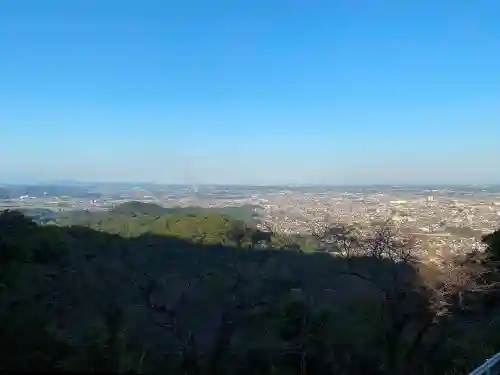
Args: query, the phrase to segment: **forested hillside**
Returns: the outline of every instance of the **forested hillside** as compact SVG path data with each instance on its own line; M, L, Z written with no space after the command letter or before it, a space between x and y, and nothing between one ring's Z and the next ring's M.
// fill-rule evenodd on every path
M67 211L60 214L55 223L63 226L93 223L111 216L124 216L131 217L140 216L157 217L176 216L180 217L191 216L209 215L213 214L222 215L229 219L242 221L247 225L254 226L258 221L258 214L253 210L257 207L247 205L243 206L233 206L212 208L194 207L182 207L166 208L156 204L133 201L121 204L109 211L101 212L77 211Z
M257 213L253 210L258 207L250 205L236 206L216 207L208 208L195 206L181 207L173 207L169 208L160 206L156 204L133 201L120 204L111 211L113 212L128 215L138 214L139 215L159 216L174 215L180 216L193 215L202 215L212 213L224 215L236 220L241 220L253 225L257 219Z
M123 237L136 237L147 233L164 236L179 237L198 244L217 244L241 247L285 247L292 243L297 247L306 242L270 233L264 233L256 229L256 224L254 220L248 220L248 214L253 212L250 206L209 209L198 207L174 208L165 208L155 204L136 202L128 202L106 212L91 212L81 211L71 212L59 218L52 223L61 226L82 226L108 233L117 234Z
M193 374L331 374L341 375L390 374L463 374L500 348L500 318L498 302L496 262L500 253L498 232L484 239L490 246L488 255L476 254L456 260L443 270L419 263L411 254L411 242L395 237L389 228L379 227L369 239L361 240L344 230L332 230L317 238L318 246L334 246L341 257L324 252L304 252L284 241L282 247L271 234L258 232L252 227L216 214L169 216L116 212L96 223L89 218L88 226L39 226L17 212L5 211L0 216L0 310L1 370L60 371L90 371Z

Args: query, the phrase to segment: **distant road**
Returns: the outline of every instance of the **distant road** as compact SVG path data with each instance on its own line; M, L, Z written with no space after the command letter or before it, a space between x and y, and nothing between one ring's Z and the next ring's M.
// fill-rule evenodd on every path
M417 236L435 237L449 237L453 235L449 233L428 233L420 232L418 233L407 233L408 235Z

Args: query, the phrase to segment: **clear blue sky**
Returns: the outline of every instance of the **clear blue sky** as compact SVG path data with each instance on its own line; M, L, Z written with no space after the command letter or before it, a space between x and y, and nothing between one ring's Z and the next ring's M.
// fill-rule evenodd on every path
M185 0L181 1L119 0L1 0L0 13L0 178L4 180L44 180L59 179L218 183L500 183L500 1L462 0L326 0Z

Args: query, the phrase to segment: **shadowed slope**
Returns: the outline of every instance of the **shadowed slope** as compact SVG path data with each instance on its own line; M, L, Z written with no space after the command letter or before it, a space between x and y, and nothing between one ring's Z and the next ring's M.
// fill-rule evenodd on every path
M302 254L294 251L245 249L218 245L201 245L180 239L146 234L130 239L81 227L40 227L16 213L8 212L0 216L0 246L2 257L0 303L0 323L3 328L0 339L11 344L0 354L0 366L4 369L159 372L218 374L240 372L246 373L327 374L420 374L443 373L449 356L457 354L442 334L441 321L433 314L431 293L411 263L395 263L388 259L362 258L345 259L320 253Z

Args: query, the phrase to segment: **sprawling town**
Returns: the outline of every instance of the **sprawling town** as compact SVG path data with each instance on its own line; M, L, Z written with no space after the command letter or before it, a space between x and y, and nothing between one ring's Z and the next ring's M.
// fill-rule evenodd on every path
M323 194L307 194L284 192L263 197L259 201L264 211L264 221L276 230L288 233L313 231L326 223L339 224L356 224L362 228L369 228L378 223L390 223L399 231L417 239L416 246L421 255L432 261L439 261L452 254L458 254L482 248L481 237L495 230L500 226L500 195L475 194L464 196L456 196L438 190L408 193L399 193L385 191L361 193L344 193L330 192Z
M495 187L435 187L431 188L413 187L315 187L195 186L163 186L98 188L81 187L78 194L71 191L64 195L56 195L39 187L35 197L33 192L0 200L2 209L20 209L50 218L65 210L108 210L123 202L136 201L155 203L167 207L197 206L211 208L233 206L248 207L258 218L258 225L283 234L302 234L311 233L327 225L355 225L366 230L380 223L389 223L400 232L416 239L416 252L430 261L439 261L450 255L482 249L481 236L500 228L500 189Z

